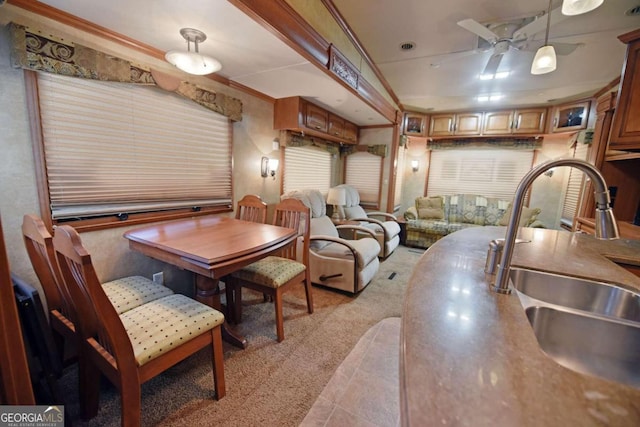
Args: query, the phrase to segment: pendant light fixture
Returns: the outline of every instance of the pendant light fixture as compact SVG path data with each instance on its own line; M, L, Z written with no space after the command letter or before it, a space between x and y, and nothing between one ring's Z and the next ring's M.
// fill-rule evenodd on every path
M562 9L562 14L569 16L577 15L589 12L595 9L603 4L604 0L563 0Z
M548 39L550 27L551 9L552 0L549 0L549 3L547 13L547 24L544 45L538 49L534 58L531 68L531 74L536 75L550 73L556 69L556 55L554 47L548 44Z
M191 28L182 28L179 33L187 40L187 52L183 51L171 50L165 54L165 59L170 63L174 65L181 70L193 75L204 75L213 73L219 71L222 67L221 63L217 60L207 55L199 54L198 44L206 40L206 36L202 31ZM194 52L191 52L190 46L193 41L194 45Z

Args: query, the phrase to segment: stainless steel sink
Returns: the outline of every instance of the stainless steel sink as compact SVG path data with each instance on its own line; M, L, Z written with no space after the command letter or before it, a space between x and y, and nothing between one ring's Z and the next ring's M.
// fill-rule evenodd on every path
M539 345L546 354L559 364L580 373L588 374L640 388L640 295L624 288L601 282L512 267L510 274L511 284L515 289L536 337Z
M577 372L598 376L635 387L640 389L640 324L635 325L559 310L548 307L533 306L526 309L526 313L542 350L559 364Z
M532 298L552 304L581 310L596 314L631 320L640 322L640 295L617 286L601 282L524 269L512 268L511 273L512 284L516 290Z

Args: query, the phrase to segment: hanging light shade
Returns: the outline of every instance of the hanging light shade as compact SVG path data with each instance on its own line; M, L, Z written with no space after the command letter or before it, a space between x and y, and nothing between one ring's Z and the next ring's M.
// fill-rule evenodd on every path
M556 68L556 54L553 46L548 45L548 39L549 35L552 0L549 0L549 3L547 13L547 22L544 45L538 49L534 58L531 68L531 74L537 75L544 74L554 71Z
M604 0L563 0L562 9L562 14L569 16L582 14L593 10L603 4Z
M537 75L541 74L545 74L554 71L556 68L556 54L553 46L546 45L538 49L534 58L531 69L531 74Z
M206 35L200 30L189 28L182 28L179 33L187 40L187 52L183 51L171 50L165 54L165 59L170 63L174 65L181 70L193 75L204 75L213 73L219 71L222 67L221 63L217 60L207 55L199 54L198 44L206 39ZM193 41L194 45L194 52L191 52L190 46Z

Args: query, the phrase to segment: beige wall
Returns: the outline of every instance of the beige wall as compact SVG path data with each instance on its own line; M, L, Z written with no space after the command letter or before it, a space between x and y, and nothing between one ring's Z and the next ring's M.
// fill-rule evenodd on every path
M0 139L3 154L0 159L0 213L11 270L32 283L38 283L27 258L20 230L21 221L24 213L39 213L30 131L26 109L23 71L10 67L8 34L5 24L12 21L24 24L33 23L33 16L17 8L4 7L0 22ZM233 187L235 201L247 193L259 194L267 203L272 204L279 200L280 188L280 176L276 180L260 177L260 160L262 156L277 157L280 153L273 149L273 140L280 135L273 128L273 105L269 102L253 97L219 84L205 77L189 77L190 81L214 90L218 90L241 100L243 104L243 120L233 124ZM83 233L81 237L85 245L91 253L100 279L104 281L131 274L142 274L149 277L155 272L164 271L166 284L179 292L192 293L193 285L190 275L131 251L122 235L128 227ZM145 57L111 43L101 43L99 39L48 21L37 19L36 26L51 26L54 33L63 35L68 38L166 72L175 74L180 73L164 61Z

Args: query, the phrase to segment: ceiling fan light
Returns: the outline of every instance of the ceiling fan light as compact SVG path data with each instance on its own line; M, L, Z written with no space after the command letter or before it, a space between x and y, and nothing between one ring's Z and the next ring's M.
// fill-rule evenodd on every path
M207 75L219 71L222 67L221 63L217 60L209 56L198 53L172 50L166 53L165 58L168 62L172 64L181 70L190 74L199 75Z
M537 75L542 74L550 73L556 69L556 54L553 46L546 45L538 49L534 58L531 69L531 74Z
M605 0L563 0L562 9L562 14L564 15L571 16L586 13L595 9L601 5Z

